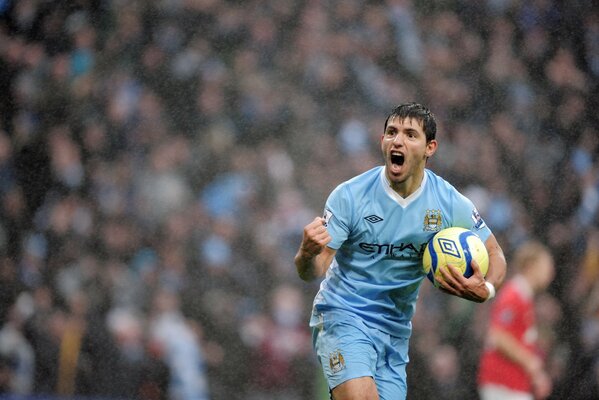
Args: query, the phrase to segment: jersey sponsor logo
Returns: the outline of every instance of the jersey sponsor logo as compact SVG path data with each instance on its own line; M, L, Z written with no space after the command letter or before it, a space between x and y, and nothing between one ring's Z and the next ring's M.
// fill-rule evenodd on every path
M476 208L474 209L473 209L471 217L474 223L474 228L476 229L480 229L484 227L485 227L485 223Z
M380 217L376 215L373 214L363 218L367 221L371 223L375 224L384 220Z
M429 232L436 232L441 230L443 220L441 210L437 209L430 209L425 211L423 230Z
M325 227L329 225L328 224L330 220L333 215L331 211L329 209L325 209L324 212L323 217L324 221L324 225Z
M371 254L383 254L395 259L400 259L404 260L411 259L417 259L421 257L427 244L428 243L418 244L409 243L391 244L383 244L360 242L359 247L365 252Z
M329 366L331 370L332 373L337 373L344 369L345 367L345 361L343 356L340 350L339 351L338 349L333 352L329 354Z

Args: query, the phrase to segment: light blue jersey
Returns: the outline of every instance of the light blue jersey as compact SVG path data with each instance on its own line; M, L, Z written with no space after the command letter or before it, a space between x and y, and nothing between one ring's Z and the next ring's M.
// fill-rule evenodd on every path
M384 172L384 167L380 166L372 169L338 186L331 194L326 203L324 216L327 229L332 238L328 246L338 251L314 301L314 312L340 311L359 316L367 325L399 338L409 338L412 330L411 323L420 286L425 275L421 266L424 247L437 231L450 227L462 227L475 231L484 242L492 233L480 217L472 202L461 194L450 184L429 170L425 170L424 178L419 189L405 199L392 190Z

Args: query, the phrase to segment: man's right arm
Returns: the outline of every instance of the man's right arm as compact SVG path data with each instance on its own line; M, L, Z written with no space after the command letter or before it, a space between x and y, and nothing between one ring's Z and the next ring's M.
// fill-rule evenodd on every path
M552 384L548 374L544 371L543 360L534 353L530 351L525 347L510 333L501 329L495 328L491 328L489 335L489 340L498 351L504 356L522 368L529 376L533 385L533 389L539 399L545 399L551 392Z
M323 276L326 272L337 251L326 246L332 239L324 225L324 218L318 217L304 227L302 242L294 260L298 274L303 281L310 281Z

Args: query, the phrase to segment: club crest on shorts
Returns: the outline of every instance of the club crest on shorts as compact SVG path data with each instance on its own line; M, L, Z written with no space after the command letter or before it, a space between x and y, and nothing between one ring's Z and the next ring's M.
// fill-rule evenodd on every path
M429 232L436 232L441 230L443 217L442 217L441 210L437 209L432 210L426 210L424 220L423 230Z
M336 373L344 369L345 367L345 363L344 358L340 350L335 350L334 352L330 353L329 358L329 365L332 372L332 373Z

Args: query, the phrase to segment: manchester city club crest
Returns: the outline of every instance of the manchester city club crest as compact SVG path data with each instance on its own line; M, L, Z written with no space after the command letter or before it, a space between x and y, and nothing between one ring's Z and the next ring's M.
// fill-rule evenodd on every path
M442 217L441 210L426 210L424 220L423 230L429 232L437 232L441 230L442 224Z
M336 373L344 369L345 367L345 361L343 356L340 350L337 350L329 354L329 365L332 372L332 373Z

